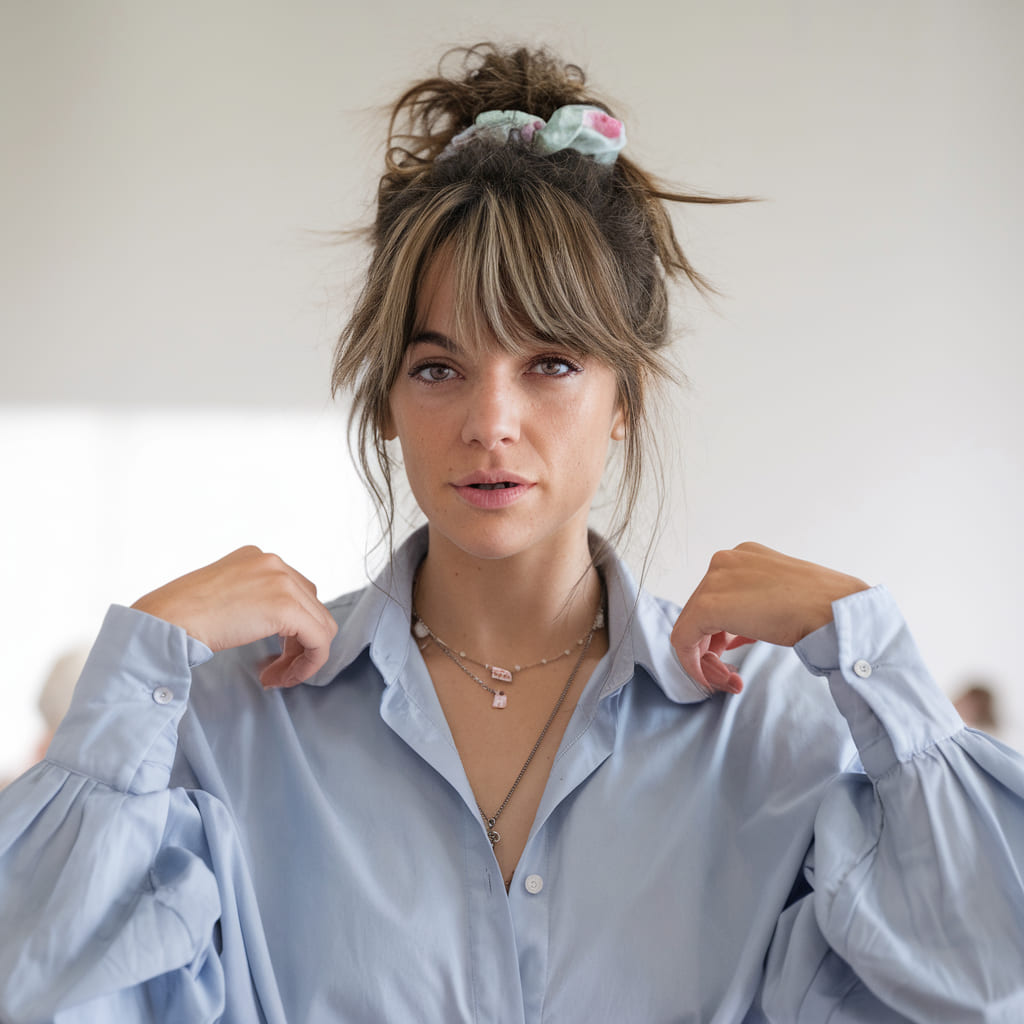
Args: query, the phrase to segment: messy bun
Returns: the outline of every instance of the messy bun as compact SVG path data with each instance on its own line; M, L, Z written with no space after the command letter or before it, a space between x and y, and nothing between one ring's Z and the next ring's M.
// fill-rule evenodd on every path
M651 384L670 375L661 351L669 340L666 278L678 277L705 291L709 285L686 259L673 230L665 202L734 202L666 190L624 154L608 165L570 149L545 155L514 135L499 145L485 136L454 148L450 144L485 111L519 110L548 121L557 109L572 104L594 105L614 117L613 108L587 88L585 72L542 49L506 49L487 43L448 52L434 76L413 85L398 100L391 111L385 169L378 186L377 214L370 233L373 250L365 286L336 348L332 387L353 389L352 419L361 467L390 532L393 516L392 465L382 432L388 420L390 392L415 327L417 295L430 261L443 247L456 280L456 319L468 339L479 338L483 327L504 348L515 352L525 339L555 341L580 355L600 359L615 371L627 432L616 514L608 539L613 543L621 536L640 491L647 425L645 400Z

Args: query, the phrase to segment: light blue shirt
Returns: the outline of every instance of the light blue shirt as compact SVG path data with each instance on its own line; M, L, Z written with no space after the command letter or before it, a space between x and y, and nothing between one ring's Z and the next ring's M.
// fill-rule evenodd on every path
M264 693L257 675L276 638L216 655L175 627L126 607L112 607L48 757L0 795L0 1020L7 1022L288 1022L557 1022L928 1022L1024 1022L1024 762L1013 751L963 725L927 672L889 592L879 586L834 603L835 620L790 650L759 643L742 654L743 694L708 698L681 670L668 641L678 608L645 594L615 559L605 562L610 649L590 678L567 729L508 894L441 708L409 628L411 579L427 543L422 532L405 544L379 583L329 604L340 626L328 663L307 685Z

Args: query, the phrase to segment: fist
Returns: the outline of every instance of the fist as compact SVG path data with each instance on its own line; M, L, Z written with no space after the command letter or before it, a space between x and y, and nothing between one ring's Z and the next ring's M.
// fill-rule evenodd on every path
M704 577L684 607L672 631L672 642L684 670L708 689L738 692L742 687L742 678L719 657L723 652L757 639L789 647L832 620L832 601L869 587L863 580L788 556L759 544L749 542L715 554Z
M275 555L266 553L253 546L240 548L212 564L181 577L140 598L132 607L177 625L215 651L236 647L276 634L283 643L282 654L263 669L260 678L266 687L289 687L305 681L325 663L338 626L324 605L317 598L315 585Z

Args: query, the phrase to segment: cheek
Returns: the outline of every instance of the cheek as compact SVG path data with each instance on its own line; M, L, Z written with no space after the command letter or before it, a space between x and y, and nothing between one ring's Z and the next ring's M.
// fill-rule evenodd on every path
M413 491L420 491L440 475L445 476L451 469L451 446L448 442L445 428L437 415L424 417L407 415L409 409L399 410L394 419L397 436L401 450L404 473Z
M608 458L613 418L607 407L602 403L596 407L592 405L575 409L571 408L564 410L566 414L552 434L567 450L568 463L573 465L581 481L596 488L604 474Z
M426 415L420 404L409 394L393 394L390 404L390 419L394 436L398 439L404 455L408 458L423 448L430 441L431 431L430 424L432 417Z
M620 418L616 410L616 402L603 394L583 396L576 401L562 404L559 408L559 435L567 438L572 437L575 443L593 451L598 461L602 461L616 425Z

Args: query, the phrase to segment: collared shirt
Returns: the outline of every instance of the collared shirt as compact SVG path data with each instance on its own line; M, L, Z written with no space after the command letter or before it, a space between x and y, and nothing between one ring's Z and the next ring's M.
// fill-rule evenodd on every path
M743 693L709 697L681 670L668 639L678 608L640 591L614 556L602 566L608 594L609 650L590 678L569 723L508 894L451 734L410 628L410 582L427 544L422 532L407 542L378 582L328 605L340 625L327 665L308 683L286 691L263 691L257 673L277 639L217 654L158 618L112 607L48 757L0 795L0 1019L8 1021L320 1024L328 1022L753 1022L1024 1021L1024 760L992 739L965 728L927 672L891 596L882 586L836 601L833 621L791 650L758 643L742 654Z

